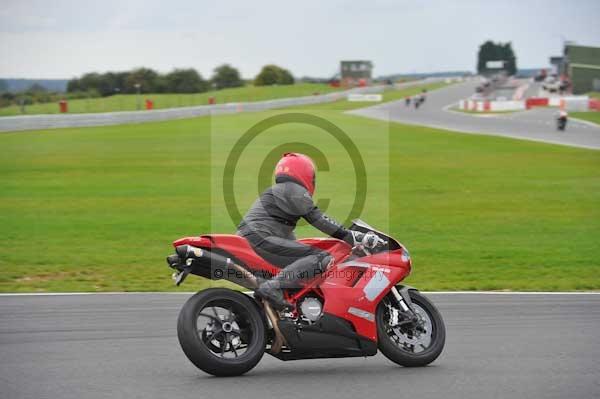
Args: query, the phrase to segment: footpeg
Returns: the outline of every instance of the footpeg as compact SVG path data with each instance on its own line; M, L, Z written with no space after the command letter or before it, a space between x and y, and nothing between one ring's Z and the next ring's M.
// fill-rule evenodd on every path
M189 274L190 273L190 269L191 268L187 267L182 270L178 272L174 272L172 275L172 279L175 281L175 285L178 286L182 283Z

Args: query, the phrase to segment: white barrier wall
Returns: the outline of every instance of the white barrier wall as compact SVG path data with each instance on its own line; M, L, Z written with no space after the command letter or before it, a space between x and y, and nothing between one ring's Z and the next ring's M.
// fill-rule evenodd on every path
M588 111L589 109L589 98L585 97L586 98L578 98L564 99L564 108L568 111Z
M525 110L525 101L499 101L477 100L460 100L459 105L459 109L463 110L481 112L493 112L512 111Z
M577 108L582 106L580 104L589 104L589 96L555 96L549 98L549 106L559 107L564 103L567 108L567 110L569 106ZM587 110L587 106L583 111Z
M490 101L490 111L494 112L511 111L515 111L522 110L526 109L525 102L523 101Z
M527 109L527 100L500 101L478 100L465 99L459 101L459 109L468 111L487 112L495 112L518 111ZM588 96L556 96L547 98L548 102L548 106L564 108L568 111L586 111L590 110L590 100ZM542 106L546 106L545 102Z
M378 102L382 101L383 98L381 94L348 94L347 99L348 101L353 102Z
M561 103L562 98L560 97L550 97L549 100L549 106L558 107L562 104Z

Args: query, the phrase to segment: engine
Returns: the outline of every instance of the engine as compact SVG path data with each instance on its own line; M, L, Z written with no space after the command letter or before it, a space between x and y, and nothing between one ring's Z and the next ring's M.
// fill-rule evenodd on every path
M306 296L300 303L300 309L301 317L310 323L316 322L320 318L322 314L323 305L320 299L316 297L310 296Z

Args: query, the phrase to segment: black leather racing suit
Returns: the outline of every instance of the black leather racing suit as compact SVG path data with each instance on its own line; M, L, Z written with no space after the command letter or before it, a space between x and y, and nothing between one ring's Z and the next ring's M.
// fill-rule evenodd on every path
M312 277L316 274L324 271L331 259L327 252L296 241L294 230L299 219L303 218L319 230L333 237L352 242L352 234L339 223L323 214L314 203L311 196L306 188L289 177L278 177L275 184L263 192L249 210L238 227L237 234L246 238L257 253L272 264L293 272L293 281Z

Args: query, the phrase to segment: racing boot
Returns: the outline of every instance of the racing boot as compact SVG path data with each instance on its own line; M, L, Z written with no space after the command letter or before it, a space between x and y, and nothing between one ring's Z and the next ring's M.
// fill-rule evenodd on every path
M332 256L326 255L311 255L297 260L282 270L273 278L262 283L255 292L255 296L269 301L275 309L280 310L293 309L293 305L286 300L283 295L282 289L299 288L301 282L310 280L324 271L332 261Z
M281 286L281 282L278 280L276 280L277 276L272 279L264 282L256 289L254 293L255 297L260 298L266 300L277 310L289 310L293 308L292 304L285 300Z

